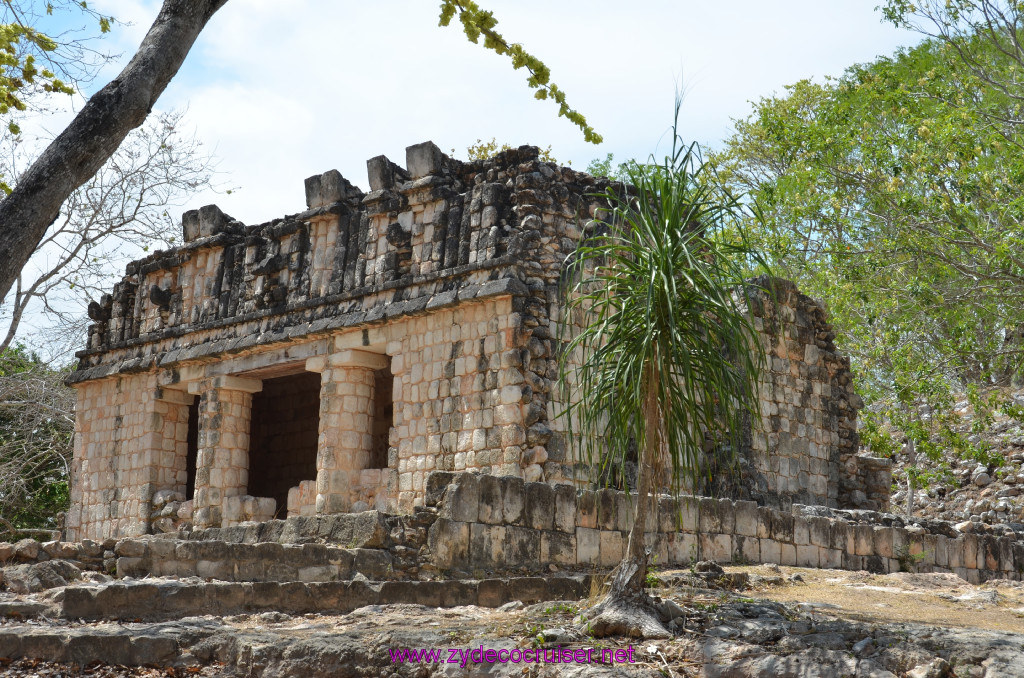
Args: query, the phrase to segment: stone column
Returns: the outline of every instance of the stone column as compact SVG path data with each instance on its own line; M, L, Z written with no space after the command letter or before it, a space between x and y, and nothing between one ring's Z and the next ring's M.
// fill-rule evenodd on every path
M224 500L228 497L246 494L248 480L248 461L252 394L262 390L262 381L229 376L220 376L189 383L189 393L200 396L199 407L199 428L193 522L197 528L222 526Z
M368 466L372 444L374 404L374 371L388 366L387 356L365 351L346 349L327 356L318 356L307 361L306 370L321 373L321 385L317 465L316 510L319 515L348 512L359 498L360 472Z

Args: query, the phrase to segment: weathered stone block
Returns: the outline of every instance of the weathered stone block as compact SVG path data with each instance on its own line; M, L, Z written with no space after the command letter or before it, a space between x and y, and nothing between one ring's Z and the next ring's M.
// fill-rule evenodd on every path
M787 543L780 543L780 557L779 564L787 566L796 566L797 562L797 553L796 548L793 544Z
M600 533L599 558L599 564L604 567L613 567L622 561L625 544L622 533L615 531L606 531L602 530Z
M748 536L735 536L734 538L737 557L741 562L748 563L761 563L760 542L756 537Z
M854 571L866 570L865 556L860 556L850 553L844 553L843 558L843 569Z
M600 550L601 532L595 529L578 527L576 531L577 557L578 563L584 565L598 565L600 562Z
M576 527L576 517L577 513L576 500L576 490L572 485L560 484L555 486L554 490L555 498L554 529L562 532L574 534Z
M558 565L571 567L577 565L576 535L558 531L542 532L541 539L541 551L540 564L551 563Z
M521 478L509 477L502 477L503 489L502 488L503 502L503 522L507 525L511 525L520 526L524 524L524 502L525 486L524 482Z
M820 565L820 554L819 556L820 547L808 544L798 544L796 547L796 565L802 567L818 568Z
M420 178L438 173L442 170L445 157L444 153L431 141L421 143L406 147L406 167L412 179Z
M512 600L519 600L526 604L536 603L545 600L547 592L547 585L545 579L538 577L518 577L509 580L508 588L510 596Z
M746 501L737 501L734 505L735 529L735 534L740 536L751 537L758 537L758 508L756 502Z
M505 556L504 552L506 536L504 526L475 523L470 525L471 533L470 561L474 567L493 568L505 564Z
M772 539L760 539L761 563L768 563L781 564L781 547L780 543Z
M678 501L677 497L663 496L658 496L658 531L664 533L672 533L677 531L680 519Z
M457 474L452 472L440 471L433 471L427 475L425 490L424 504L427 506L436 506L440 505L445 493Z
M481 475L479 479L479 522L489 524L501 524L503 520L504 503L502 491L504 484L501 478L491 475Z
M718 506L718 512L720 528L723 534L735 534L735 509L734 502L729 499L722 498L717 500Z
M767 507L757 507L757 517L756 536L761 539L767 539L772 537L772 528L774 511Z
M135 557L120 557L117 559L116 572L116 577L121 578L128 576L137 577L144 576L150 572L146 562L143 558Z
M613 490L608 488L598 491L597 504L598 514L597 523L597 527L604 531L614 531L619 529L619 525L617 519L617 513L619 508L620 494Z
M809 533L809 541L811 545L820 547L829 548L831 543L831 522L828 518L820 517L811 517L807 520Z
M596 492L589 490L581 490L577 493L576 504L577 508L576 513L576 524L578 528L596 529L598 520L598 496Z
M554 487L545 483L525 483L524 521L526 526L538 530L552 530L555 508L555 498Z
M441 517L458 522L478 522L479 516L479 475L466 473L457 477L455 481L447 493L440 507L439 513Z
M453 521L443 518L438 518L429 529L427 544L431 554L432 562L439 568L460 568L468 565L470 542L470 529L468 523Z
M964 543L963 556L964 567L968 570L974 570L978 569L979 563L983 563L983 559L979 557L979 543L978 536L973 534L967 534L963 536Z
M679 498L680 519L679 530L687 533L696 534L699 530L699 498L693 496L685 495Z
M129 665L169 665L179 656L178 642L176 638L164 636L138 635L133 635L130 639ZM105 661L113 664L113 660L105 657Z
M216 579L229 581L234 578L234 570L233 563L222 560L201 560L197 561L195 570L198 577L210 579Z
M949 569L948 544L948 538L943 535L934 535L934 563L938 568Z
M511 594L507 581L502 579L486 579L479 582L477 604L481 607L495 608L499 607L507 602L511 599Z
M708 533L703 533L698 536L700 547L700 558L721 563L729 563L733 561L733 540L732 535Z
M691 533L679 532L665 535L668 552L668 562L671 564L687 566L697 559L697 540L695 535Z
M474 581L464 581L455 580L439 582L442 586L441 591L441 607L451 607L478 604L478 583Z
M704 497L698 500L699 522L699 532L707 534L715 533L719 534L722 533L722 523L719 511L719 503L716 499Z
M964 540L961 536L948 541L947 546L947 567L954 571L964 567Z
M118 541L114 548L114 553L119 556L131 558L141 558L145 556L147 552L147 544L145 541L132 539L123 539Z
M385 156L381 155L367 160L368 181L371 191L376 191L393 189L396 184L409 178L408 172L392 162Z
M893 528L877 526L872 529L873 552L881 557L890 559L895 558L895 552L893 546Z
M866 556L875 555L874 544L874 527L870 525L857 525L853 527L854 543L854 548L853 553L860 556Z
M808 520L802 516L793 516L793 542L797 547L802 546L810 545L810 532Z
M504 552L506 564L512 566L536 566L540 561L540 532L534 529L512 526L505 526L505 543Z
M999 571L1006 573L1017 573L1016 564L1013 547L1015 543L1014 538L1003 536L998 538L999 564Z
M337 516L331 516L334 520L329 523L325 520L321 522L328 524L329 534L328 538L330 542L342 545L348 548L382 548L386 545L388 529L384 519L384 515L377 511L362 511L364 512L342 514ZM472 512L460 503L459 511ZM465 499L467 495L463 494L460 498Z
M843 550L829 548L827 549L822 549L819 553L821 560L820 567L828 569L841 569L843 561Z
M772 510L770 517L770 530L771 538L781 543L794 543L794 515Z
M631 527L636 514L636 507L637 495L614 491L614 506L611 511L599 513L599 517L602 521L601 528L622 531L628 531ZM648 513L650 510L650 503L648 503Z

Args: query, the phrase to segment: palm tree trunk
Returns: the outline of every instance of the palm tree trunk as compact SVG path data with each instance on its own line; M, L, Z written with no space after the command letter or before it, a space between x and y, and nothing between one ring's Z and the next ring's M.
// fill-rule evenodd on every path
M624 559L612 574L610 595L634 595L643 593L649 564L645 542L645 532L649 507L653 508L656 476L655 469L663 439L662 432L663 423L658 395L660 374L656 364L649 366L644 417L646 429L645 444L639 454L636 500L633 523L629 535Z

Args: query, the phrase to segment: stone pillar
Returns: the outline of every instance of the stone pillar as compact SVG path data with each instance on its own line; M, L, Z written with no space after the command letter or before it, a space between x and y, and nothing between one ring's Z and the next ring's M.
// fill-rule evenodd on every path
M229 376L220 376L189 383L189 393L200 396L199 407L199 429L193 521L196 527L220 527L223 519L223 504L226 498L246 494L248 482L248 459L252 394L262 390L262 381Z
M387 355L348 349L336 352L329 356L318 356L307 361L306 370L321 373L321 385L317 463L316 511L319 515L348 512L359 498L360 472L368 466L373 438L374 388L374 371L388 367Z

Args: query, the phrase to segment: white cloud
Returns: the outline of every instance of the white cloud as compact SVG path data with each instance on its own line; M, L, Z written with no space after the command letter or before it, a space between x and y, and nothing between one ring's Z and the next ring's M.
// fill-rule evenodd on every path
M830 1L810 0L712 2L688 0L611 1L487 0L507 37L522 42L551 66L554 79L607 140L600 148L583 143L582 136L547 103L534 101L521 72L514 72L503 59L467 42L457 27L437 28L437 3L427 0L364 2L321 0L230 0L211 22L159 104L162 108L189 107L189 119L208 148L216 150L227 183L243 187L235 195L196 195L190 207L213 202L247 223L262 221L303 209L302 181L306 176L334 168L365 189L365 159L383 153L402 163L405 146L428 139L461 152L477 138L551 146L557 158L579 167L611 150L620 158L651 153L670 124L673 90L680 75L687 91L683 114L684 134L701 142L716 142L729 133L730 119L746 115L749 101L768 95L801 78L840 73L849 64L871 60L917 38L880 24L873 0ZM157 11L157 0L103 0L102 9L136 24L114 37L129 56Z

